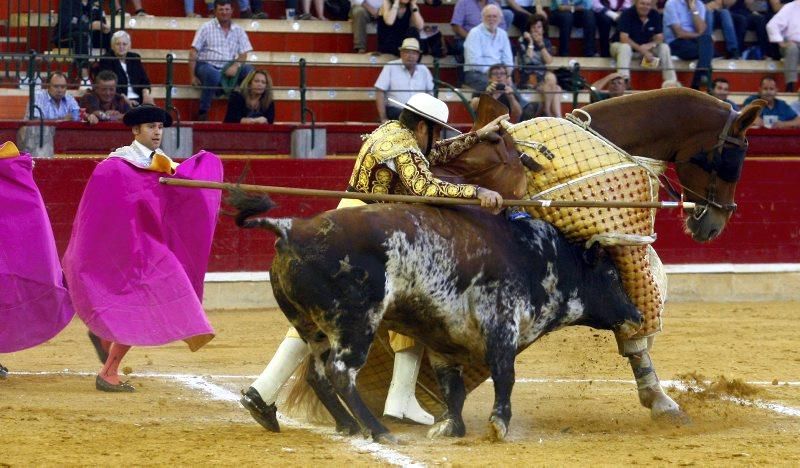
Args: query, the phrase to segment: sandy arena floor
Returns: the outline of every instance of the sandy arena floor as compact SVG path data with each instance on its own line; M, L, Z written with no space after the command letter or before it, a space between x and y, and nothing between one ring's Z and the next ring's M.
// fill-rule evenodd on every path
M716 381L720 376L749 383L743 386L725 385L715 394L669 390L694 419L688 427L659 426L650 420L649 412L639 405L627 362L617 354L611 334L584 328L565 329L542 339L518 357L511 427L506 442L492 443L486 439L486 423L493 397L491 385L486 383L468 397L465 414L469 434L463 439L427 440L424 427L390 424L408 444L388 447L359 438L338 437L330 428L285 418L281 434L266 433L237 402L239 392L261 371L281 339L287 323L278 310L209 313L218 337L195 354L182 343L156 348L133 348L123 364L132 368L131 381L138 388L135 394L105 394L94 390L94 376L99 366L82 324L77 320L51 342L19 353L0 355L0 362L13 371L7 380L0 380L0 466L57 465L299 465L330 466L389 464L412 464L452 466L673 464L710 466L737 465L799 465L800 456L800 303L752 303L746 304L682 303L668 305L664 332L658 338L652 355L661 379L681 379L686 373Z

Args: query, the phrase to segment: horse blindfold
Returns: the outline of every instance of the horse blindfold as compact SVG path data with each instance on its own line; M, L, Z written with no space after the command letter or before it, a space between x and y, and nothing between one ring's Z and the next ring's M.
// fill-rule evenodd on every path
M737 146L731 147L727 147L723 146L722 150L713 150L713 156L709 158L709 152L703 152L692 157L690 161L701 168L708 173L715 173L722 180L729 183L736 183L740 178L742 169L747 149L746 145L741 147Z

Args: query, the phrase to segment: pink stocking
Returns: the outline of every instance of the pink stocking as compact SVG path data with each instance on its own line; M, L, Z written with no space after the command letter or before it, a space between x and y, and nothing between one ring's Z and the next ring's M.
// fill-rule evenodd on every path
M115 342L110 345L108 358L105 364L99 374L102 379L114 385L118 385L120 382L118 371L120 363L131 347L130 345L125 345Z

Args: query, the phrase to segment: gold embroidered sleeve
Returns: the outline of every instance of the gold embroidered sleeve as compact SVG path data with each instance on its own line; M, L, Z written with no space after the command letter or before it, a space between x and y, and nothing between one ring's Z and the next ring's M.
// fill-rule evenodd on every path
M433 147L428 156L432 166L435 165L445 164L466 150L478 143L479 139L476 132L470 132L454 137L436 142Z
M437 178L432 174L425 159L417 152L410 151L400 155L394 160L397 172L403 184L410 193L421 196L458 198L477 198L477 186L469 184L453 184Z

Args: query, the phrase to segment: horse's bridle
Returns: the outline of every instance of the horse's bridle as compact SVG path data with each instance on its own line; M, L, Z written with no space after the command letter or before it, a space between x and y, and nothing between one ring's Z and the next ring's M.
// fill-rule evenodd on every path
M717 144L708 151L702 151L691 158L688 162L695 164L709 174L710 178L705 197L701 197L706 203L697 205L692 216L697 220L701 219L706 213L709 206L731 213L735 211L737 207L735 202L723 204L716 200L717 178L733 184L739 180L743 163L749 143L745 137L733 137L728 134L733 123L739 115L738 111L731 110L726 123L718 138Z

